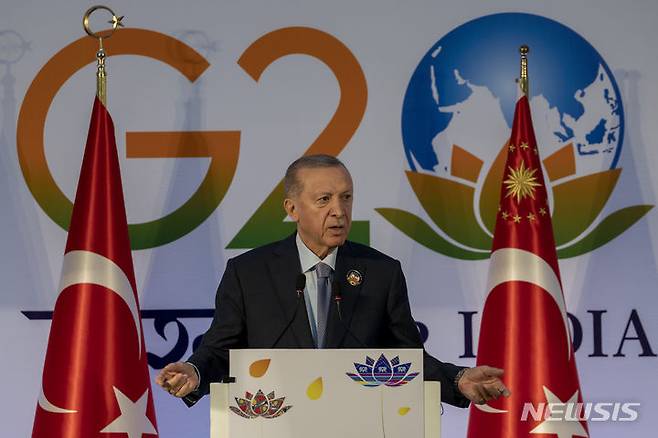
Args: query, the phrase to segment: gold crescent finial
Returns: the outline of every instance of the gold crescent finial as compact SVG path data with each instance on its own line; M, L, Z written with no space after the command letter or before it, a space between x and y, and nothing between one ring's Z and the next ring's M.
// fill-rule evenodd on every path
M96 54L97 60L97 96L105 106L106 104L107 95L106 90L106 79L105 60L106 56L103 45L103 39L111 37L118 27L123 27L122 19L125 17L117 16L109 7L101 5L95 5L88 9L83 16L83 27L86 33L99 41L99 49ZM112 25L111 29L95 32L91 29L89 21L91 15L97 10L103 10L111 13L111 20L107 22Z
M111 37L118 27L122 27L124 26L122 22L123 16L117 16L109 7L102 5L95 5L88 9L83 16L83 27L86 33L90 36L98 39L102 42L102 39ZM112 28L107 30L96 32L92 31L90 25L89 20L92 14L99 10L103 10L109 12L111 15L111 20L107 22L112 25Z

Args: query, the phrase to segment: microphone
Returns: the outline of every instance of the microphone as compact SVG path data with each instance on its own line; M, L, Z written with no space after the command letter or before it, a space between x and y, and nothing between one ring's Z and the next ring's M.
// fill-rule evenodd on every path
M306 283L306 277L304 273L300 273L296 278L295 285L295 290L297 295L297 299L295 309L290 319L284 328L270 348L275 348L283 336L287 331L295 319L298 312L300 302L305 304L304 295L304 291Z
M349 327L349 326L345 324L342 318L341 308L340 305L342 301L342 295L338 281L332 281L332 291L333 301L336 303L337 313L341 324L347 333L363 348L368 348L361 340L360 338L355 335Z
M342 323L342 316L341 309L340 305L342 301L342 295L338 281L334 281L333 283L332 281L332 293L334 301L336 304L337 311L339 318L339 319Z
M295 288L297 293L298 299L303 298L305 286L306 284L306 275L302 273L301 273L297 276L295 285L296 284Z

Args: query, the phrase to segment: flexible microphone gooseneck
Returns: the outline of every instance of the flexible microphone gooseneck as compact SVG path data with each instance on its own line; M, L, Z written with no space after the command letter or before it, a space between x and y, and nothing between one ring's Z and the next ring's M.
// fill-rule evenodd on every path
M297 295L297 299L295 309L290 319L280 334L276 339L271 348L275 348L283 336L288 330L295 319L297 313L300 306L300 302L304 304L305 308L304 291L306 283L306 278L305 274L301 273L296 277L295 290Z
M363 348L368 348L361 340L360 338L355 335L345 323L342 318L341 307L340 307L342 300L342 295L338 281L334 281L332 284L332 294L333 300L336 304L337 312L339 319L340 323L348 334Z

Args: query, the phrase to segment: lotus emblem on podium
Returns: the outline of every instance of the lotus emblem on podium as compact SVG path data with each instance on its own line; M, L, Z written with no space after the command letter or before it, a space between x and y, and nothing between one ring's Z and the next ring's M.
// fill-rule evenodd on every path
M234 413L244 418L251 419L259 417L270 419L278 417L282 415L293 407L291 406L283 406L285 397L275 398L274 390L266 395L259 389L254 395L247 391L244 398L235 397L237 407L233 406L229 407Z
M398 356L394 357L390 362L382 353L376 362L368 356L366 356L365 364L358 363L354 363L357 373L346 373L352 380L366 387L376 387L382 385L393 387L401 386L411 381L420 373L417 372L409 373L412 363L400 364L400 360Z

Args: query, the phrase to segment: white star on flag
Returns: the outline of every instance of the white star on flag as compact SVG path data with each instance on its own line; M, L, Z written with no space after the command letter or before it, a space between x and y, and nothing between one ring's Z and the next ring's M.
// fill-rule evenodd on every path
M572 438L573 436L582 437L588 437L587 433L580 421L574 421L565 419L566 414L561 411L564 415L549 416L546 420L529 432L532 434L555 434L559 438ZM571 406L575 406L578 402L578 397L579 389L574 393L566 403L562 401L552 392L546 386L542 386L547 400L547 410L552 405L557 405L564 406L565 411Z
M121 414L103 429L99 433L124 433L128 435L128 438L142 438L142 434L157 434L157 431L146 414L149 390L147 389L141 397L135 402L131 400L117 388L113 387L114 393L121 412Z

